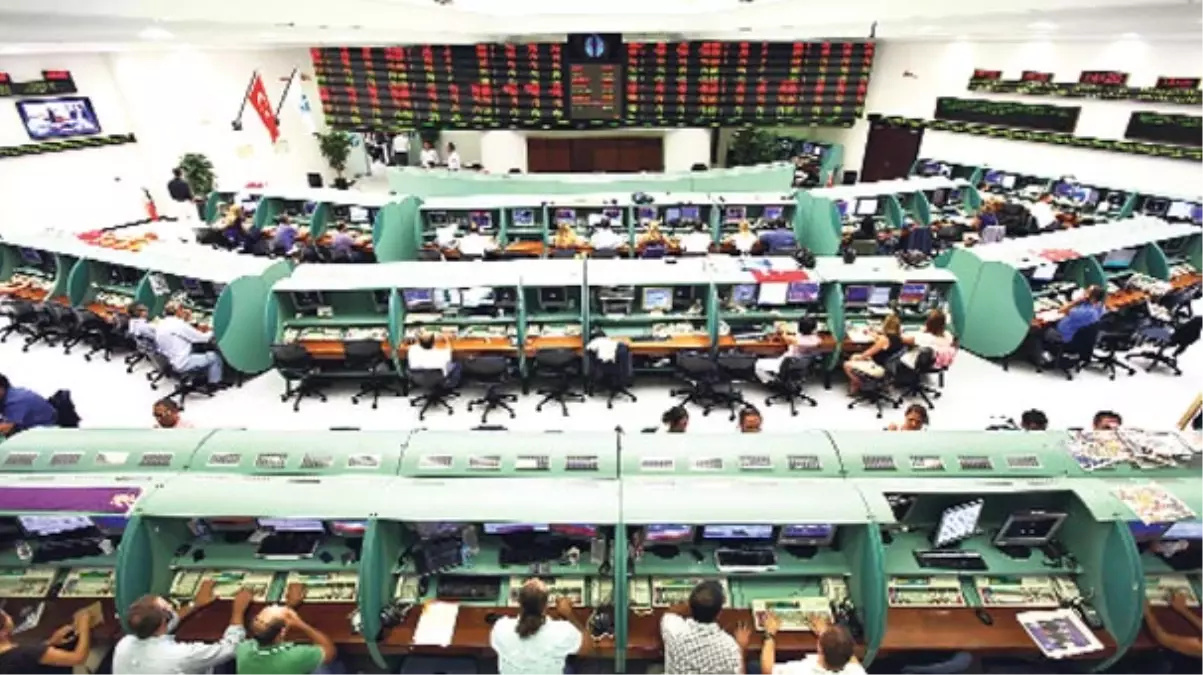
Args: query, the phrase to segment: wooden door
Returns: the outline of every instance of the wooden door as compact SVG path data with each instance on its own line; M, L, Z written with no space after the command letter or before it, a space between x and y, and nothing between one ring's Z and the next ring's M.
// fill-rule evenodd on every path
M868 136L860 176L860 182L869 182L907 177L913 164L918 157L924 131L923 129L907 129L872 123Z
M528 173L566 172L585 173L603 172L608 173L663 172L663 138L642 136L626 137L578 137L574 138L534 137L527 139L528 161Z

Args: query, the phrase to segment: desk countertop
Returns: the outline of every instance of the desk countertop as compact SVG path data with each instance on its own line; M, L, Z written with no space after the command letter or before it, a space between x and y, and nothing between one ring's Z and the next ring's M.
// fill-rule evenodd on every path
M90 605L98 600L91 598L58 598L44 601L44 609L40 620L35 628L20 634L20 642L25 643L43 641L49 638L54 631L63 626L72 624L75 612ZM114 599L100 599L103 609L104 623L97 627L93 634L93 641L113 641L122 634L120 623L116 615ZM7 600L4 609L19 627L21 622L20 613L27 607L35 607L42 599L31 599L15 598Z
M1198 631L1183 617L1170 607L1155 607L1151 610L1164 629L1171 633L1187 637L1199 637ZM1132 648L1134 650L1155 650L1161 648L1149 631L1147 625L1143 625ZM1201 608L1197 607L1191 609L1198 616L1201 612Z
M973 608L932 609L928 608L892 608L888 611L886 632L880 648L882 652L919 650L938 651L956 651L968 649L976 653L1005 654L1038 652L1038 648L1014 616L1031 610L1025 608L990 608L986 610L993 619L993 625L986 625L978 619ZM1115 642L1105 630L1093 632L1104 647L1104 653L1115 651ZM1101 653L1096 652L1087 656L1097 658Z
M326 634L338 645L363 645L364 640L362 636L351 631L350 617L356 609L355 603L307 603L301 605L297 610L302 619L318 630ZM216 641L230 624L231 601L219 600L195 613L182 623L177 633L178 640ZM266 604L254 603L247 611L246 618L249 623Z
M406 653L422 651L435 651L445 654L472 654L491 650L490 639L492 625L485 620L489 613L513 616L517 614L517 609L508 607L481 607L460 605L456 625L451 644L447 648L427 646L416 646L411 643L421 614L416 608L408 614L405 621L383 634L380 648L387 653ZM595 643L590 655L607 656L614 654L614 643L612 638L606 638ZM577 608L574 615L583 626L592 614L593 608Z

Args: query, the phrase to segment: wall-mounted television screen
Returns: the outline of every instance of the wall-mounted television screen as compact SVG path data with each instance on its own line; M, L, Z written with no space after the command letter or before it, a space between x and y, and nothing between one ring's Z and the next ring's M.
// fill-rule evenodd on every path
M65 98L21 100L16 103L18 111L29 135L33 140L47 140L97 134L102 131L91 102L88 97L63 97Z

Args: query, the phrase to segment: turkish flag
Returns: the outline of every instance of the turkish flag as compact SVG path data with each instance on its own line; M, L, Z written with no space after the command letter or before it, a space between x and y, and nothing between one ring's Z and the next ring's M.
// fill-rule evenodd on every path
M258 114L270 136L272 143L276 142L280 134L277 120L273 112L271 102L266 91L264 83L260 74L256 73L251 88L248 101Z

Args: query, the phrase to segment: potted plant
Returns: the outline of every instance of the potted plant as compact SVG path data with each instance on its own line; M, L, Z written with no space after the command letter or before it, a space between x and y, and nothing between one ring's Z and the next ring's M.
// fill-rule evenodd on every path
M337 129L317 134L320 152L337 175L334 185L338 189L346 189L350 185L343 175L353 142L352 137L347 132Z
M771 162L776 160L778 155L778 148L777 137L773 134L757 128L750 127L737 130L734 134L727 151L727 166L749 166Z
M213 165L207 156L201 153L186 153L180 159L177 166L191 189L197 204L198 216L203 219L205 214L200 212L209 195L215 188L216 178Z

